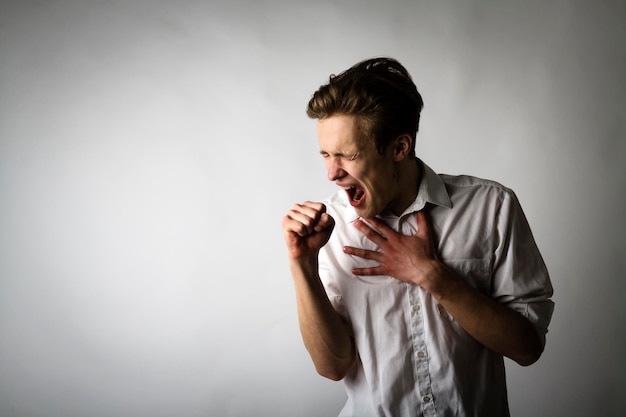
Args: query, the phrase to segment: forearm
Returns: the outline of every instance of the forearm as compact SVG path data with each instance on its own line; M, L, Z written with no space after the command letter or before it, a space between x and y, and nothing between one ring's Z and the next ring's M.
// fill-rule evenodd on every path
M426 288L437 300L471 336L488 348L507 357L524 366L534 363L540 356L543 350L543 345L534 327L530 321L517 312L504 306L480 292L444 265L440 264L437 269L438 278L433 285Z
M331 304L320 280L317 268L317 260L305 262L291 261L290 266L296 292L299 324L305 346L310 355L319 374L334 380L341 380L354 364L356 356L354 344L344 321Z

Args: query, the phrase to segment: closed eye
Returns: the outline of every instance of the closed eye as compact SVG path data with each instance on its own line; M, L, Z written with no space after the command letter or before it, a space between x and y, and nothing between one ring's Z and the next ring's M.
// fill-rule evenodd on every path
M360 155L357 151L356 153L350 154L336 153L332 155L334 157L352 161L358 158ZM320 151L320 154L323 158L327 158L331 156L331 154L325 151Z

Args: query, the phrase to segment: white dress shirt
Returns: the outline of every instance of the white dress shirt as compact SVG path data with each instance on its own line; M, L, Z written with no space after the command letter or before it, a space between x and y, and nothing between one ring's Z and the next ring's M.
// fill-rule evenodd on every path
M339 416L387 416L391 417L440 416L504 417L509 416L503 357L483 346L466 333L448 312L428 293L417 286L405 283L388 276L356 276L351 273L353 267L374 266L376 262L347 255L341 249L346 245L376 250L377 246L362 235L351 223L359 217L348 202L345 191L340 190L326 202L328 213L337 221L329 242L320 251L320 275L332 304L351 327L358 354L357 364L343 380L349 398ZM553 291L546 268L515 194L498 183L467 176L438 175L420 161L422 176L416 201L399 217L387 212L377 216L394 229L406 235L415 233L417 227L415 213L429 204L429 222L439 258L476 288L493 299L520 313L532 323L544 342L554 306L550 298Z

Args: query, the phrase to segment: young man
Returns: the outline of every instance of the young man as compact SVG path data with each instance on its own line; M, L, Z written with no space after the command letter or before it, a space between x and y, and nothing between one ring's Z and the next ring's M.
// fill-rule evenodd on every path
M359 63L323 84L309 102L307 115L318 120L317 134L328 177L341 189L324 204L316 201L293 205L282 222L297 299L299 322L304 343L320 375L344 382L349 399L339 416L449 416L502 417L509 416L503 356L526 367L540 358L553 309L551 281L514 192L497 183L468 176L438 175L415 156L415 142L423 101L406 69L394 59L380 58Z

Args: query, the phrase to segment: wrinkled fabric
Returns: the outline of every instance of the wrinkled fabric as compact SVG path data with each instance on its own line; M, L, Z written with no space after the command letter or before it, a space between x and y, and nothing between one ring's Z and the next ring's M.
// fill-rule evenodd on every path
M422 416L505 417L509 414L503 357L486 348L467 334L447 311L428 293L417 286L405 283L388 276L354 276L351 271L356 267L374 266L376 262L347 255L341 249L346 245L376 250L377 246L362 235L351 223L358 218L342 189L326 201L327 211L337 221L331 238L320 254L320 276L334 308L344 317L352 332L358 353L358 362L343 381L348 397L340 417L354 416L409 417ZM468 176L439 175L419 160L422 176L416 200L400 217L385 212L378 217L395 230L407 235L416 233L417 225L415 213L426 207L432 236L440 259L482 293L525 316L534 326L544 342L554 305L550 299L553 291L548 273L521 207L513 191L495 182Z

